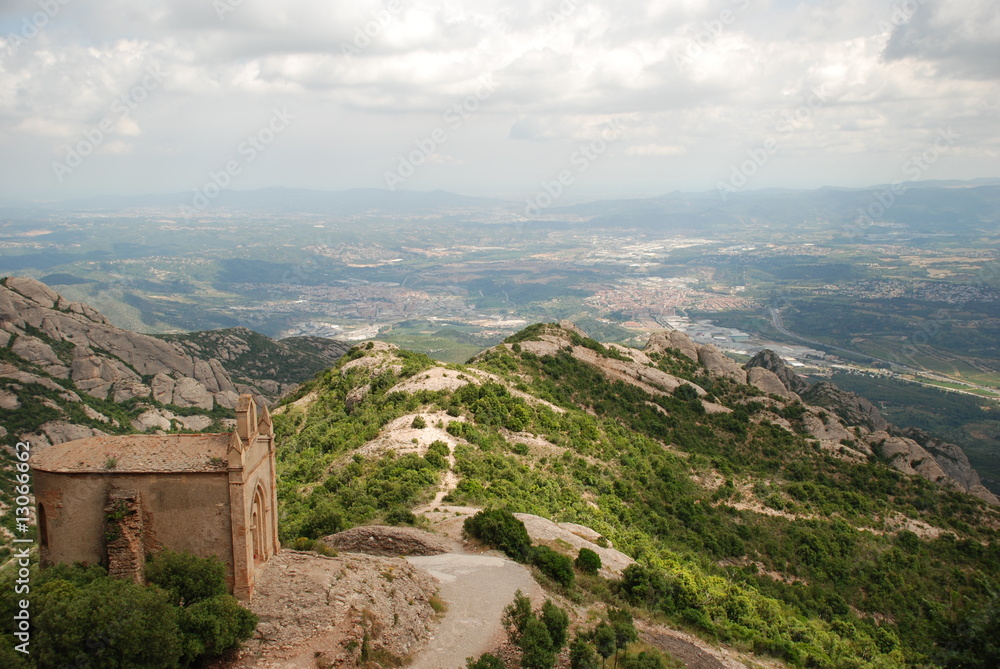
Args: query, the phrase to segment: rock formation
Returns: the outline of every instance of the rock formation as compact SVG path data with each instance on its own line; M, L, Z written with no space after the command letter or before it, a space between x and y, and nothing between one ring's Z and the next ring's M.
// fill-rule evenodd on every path
M920 430L900 428L889 423L870 401L854 393L843 390L829 382L810 383L801 377L772 350L764 350L756 354L742 369L715 347L696 344L686 335L677 331L667 331L651 335L643 351L647 354L672 350L701 363L711 373L751 385L769 395L776 396L788 403L801 402L806 409L801 418L801 426L806 433L828 449L850 448L860 456L878 455L902 473L917 475L944 486L968 492L994 505L1000 505L1000 499L985 488L963 452L958 446L937 440ZM776 415L774 423L788 425ZM742 377L734 371L734 367L743 373Z

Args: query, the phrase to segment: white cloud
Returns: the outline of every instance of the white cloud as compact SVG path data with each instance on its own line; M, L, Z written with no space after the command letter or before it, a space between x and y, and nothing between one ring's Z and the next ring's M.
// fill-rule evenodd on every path
M13 192L51 189L46 160L109 116L117 125L103 152L117 154L117 161L94 161L76 171L62 190L117 187L133 191L184 189L231 153L242 136L258 127L276 104L298 111L296 125L238 187L299 183L333 188L382 184L379 168L442 122L442 111L474 92L484 76L492 77L496 89L449 140L449 159L426 167L418 182L430 188L451 188L449 164L460 164L484 184L535 180L610 118L624 119L627 128L602 175L627 191L632 181L662 178L661 188L710 188L734 158L769 136L781 139L781 158L756 178L759 185L812 185L886 181L885 167L924 144L941 126L956 125L968 146L956 147L951 164L968 173L961 156L978 155L977 169L989 168L1000 146L996 136L1000 19L990 0L961 4L926 0L909 16L893 19L893 8L905 1L829 0L795 4L745 0L617 3L610 0L414 1L395 4L375 0L336 4L318 0L245 0L220 19L210 3L194 0L99 0L69 4L32 38L0 50L0 150L22 168L2 167L0 180ZM151 63L163 71L163 83L123 117L111 108L139 84ZM16 28L38 5L17 0L0 8L0 25ZM846 167L825 157L857 155L857 163ZM674 168L683 159L684 170L650 171L651 162Z

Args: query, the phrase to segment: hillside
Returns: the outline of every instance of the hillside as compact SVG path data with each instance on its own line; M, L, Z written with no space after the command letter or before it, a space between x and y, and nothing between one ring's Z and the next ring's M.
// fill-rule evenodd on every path
M638 617L686 629L712 642L798 667L897 667L946 662L964 638L954 631L969 628L1000 583L1000 514L959 451L900 435L855 396L826 387L800 386L788 369L762 360L744 369L712 347L696 346L677 332L654 336L643 351L602 345L569 324L532 326L463 365L446 365L377 341L358 345L335 366L285 400L274 416L279 442L281 530L284 539L318 538L364 523L422 524L452 507L503 507L560 522L584 525L639 562L609 588L587 581L564 593L567 597L631 606Z
M244 327L181 334L155 335L159 339L176 344L194 357L218 360L235 382L254 387L263 394L273 399L293 390L302 382L329 367L349 349L349 345L343 342L319 337L296 337L277 341Z
M11 446L23 439L38 447L93 435L156 431L219 431L230 417L239 393L250 392L271 401L328 366L344 352L343 344L308 338L279 343L246 329L198 333L160 338L119 329L100 313L84 304L69 301L36 280L11 276L0 281L0 439L6 445L0 464L0 509L11 503ZM0 556L5 556L7 540L14 518L5 513L0 528Z

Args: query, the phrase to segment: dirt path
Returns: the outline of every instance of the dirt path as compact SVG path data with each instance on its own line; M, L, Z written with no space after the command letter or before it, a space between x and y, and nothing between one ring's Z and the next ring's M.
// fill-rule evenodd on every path
M747 666L737 659L715 649L711 651L695 638L682 632L647 625L640 622L636 625L640 634L640 640L670 654L682 662L690 669L747 669Z
M543 593L524 566L496 556L451 553L441 555L408 557L408 561L415 566L428 572L440 582L440 597L448 604L448 609L433 637L417 655L409 669L454 669L465 666L465 657L476 657L495 648L504 638L501 621L503 609L511 602L519 589L535 601L543 600Z

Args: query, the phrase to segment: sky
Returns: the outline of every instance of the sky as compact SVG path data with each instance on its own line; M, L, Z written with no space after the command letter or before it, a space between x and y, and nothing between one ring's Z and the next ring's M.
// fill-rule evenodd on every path
M518 0L498 1L418 0L0 0L0 199L60 200L92 195L214 191L279 186L331 190L358 188L454 192L531 201L544 191L569 201L716 189L854 187L916 179L965 179L1000 176L1000 7L995 0L805 0Z

